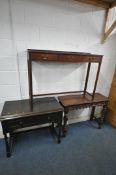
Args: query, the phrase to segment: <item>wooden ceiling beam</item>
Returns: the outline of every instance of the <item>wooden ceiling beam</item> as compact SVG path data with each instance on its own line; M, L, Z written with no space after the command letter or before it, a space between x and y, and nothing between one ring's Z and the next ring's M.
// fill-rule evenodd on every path
M107 38L115 28L116 26L116 19L113 24L111 26L107 31L105 34L105 41Z
M102 43L104 43L108 37L116 27L116 19L113 24L111 26L105 33L103 38Z
M109 21L111 17L111 14L112 8L116 7L116 2L112 2L114 3L110 3L110 8L106 9L105 19L104 28L104 32L102 38L101 43L104 44L106 40L110 35L116 27L116 20L113 22L111 26L108 26Z
M92 5L106 9L105 21L104 28L104 32L103 34L101 43L103 44L112 32L116 27L116 19L114 22L110 27L108 27L108 23L110 12L112 8L116 7L116 2L110 2L102 0L74 0L76 1Z
M112 2L114 3L111 3L111 8L112 8L116 7L116 2Z
M76 1L84 3L93 5L99 7L101 7L107 9L111 7L111 3L100 0L74 0Z

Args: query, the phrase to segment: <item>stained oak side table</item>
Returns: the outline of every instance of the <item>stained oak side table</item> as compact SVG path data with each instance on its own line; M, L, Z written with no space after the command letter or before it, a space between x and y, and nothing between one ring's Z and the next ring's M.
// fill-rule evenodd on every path
M102 124L103 125L105 118L106 114L107 116L108 106L108 98L103 95L99 93L95 93L94 99L92 101L92 95L88 93L84 94L86 95L81 94L77 95L71 95L59 96L58 98L61 105L63 106L64 110L64 114L63 135L66 136L67 130L68 113L70 110L81 109L87 108L91 108L91 111L90 120L94 120L95 118L98 123L98 128L101 128ZM96 119L95 116L95 109L97 106L101 106L102 108L101 115Z
M51 123L52 129L55 133L56 139L57 137L57 142L60 143L61 139L61 133L62 121L63 109L62 107L54 97L48 97L44 98L39 98L33 99L33 109L32 106L30 104L30 100L28 99L13 101L9 101L5 102L0 119L2 126L5 141L7 157L10 157L11 155L11 142L14 135L19 133L22 132L34 129L36 125L38 125L37 126L42 124ZM58 128L57 133L54 126L54 123L57 123ZM30 126L31 128L31 129L29 128Z

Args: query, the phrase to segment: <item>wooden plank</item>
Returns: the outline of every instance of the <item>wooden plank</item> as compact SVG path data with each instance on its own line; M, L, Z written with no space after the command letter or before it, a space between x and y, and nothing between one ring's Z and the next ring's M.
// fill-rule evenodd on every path
M112 8L116 7L116 2L112 2L114 3L111 3L111 8Z
M104 33L106 33L108 29L108 25L111 13L111 9L106 9L105 22L105 26Z
M102 60L102 55L87 54L83 53L73 52L58 51L42 50L44 51L40 50L28 50L29 58L29 60L38 61L49 61L64 62L93 62L100 63Z
M116 19L114 22L104 35L104 37L102 41L103 44L105 41L115 28L116 26Z
M108 23L110 11L110 9L106 9L105 16L104 26L103 30L103 34L101 42L103 45L104 41L105 34L108 29Z
M110 92L109 99L108 108L109 106L108 120L110 122L112 126L116 127L116 70L114 76L112 83L111 89Z
M84 3L89 4L100 7L107 9L110 8L111 3L100 0L74 0L77 1Z
M112 126L116 128L116 113L115 113L111 110L109 110L107 119L110 123Z
M87 88L89 77L90 70L91 66L91 63L88 63L88 65L86 77L84 90L84 96L85 96Z

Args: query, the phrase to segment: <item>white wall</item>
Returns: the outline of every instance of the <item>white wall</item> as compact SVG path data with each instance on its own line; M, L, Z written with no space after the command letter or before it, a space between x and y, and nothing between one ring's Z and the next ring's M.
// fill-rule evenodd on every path
M104 45L100 44L102 33L104 21L104 10L100 8L93 7L93 6L80 3L73 0L0 0L0 111L2 108L4 101L9 100L20 99L28 97L27 57L26 49L32 49L43 49L71 51L84 52L90 52L96 54L103 54L104 56L97 90L104 94L104 95L108 96L109 91L116 63L116 32L114 32ZM82 90L86 64L71 64L67 63L63 64L59 63L55 64L54 63L44 64L34 63L33 67L34 85L34 91L45 92L45 93L50 92L81 89ZM89 88L91 90L94 79L96 65L93 65ZM86 116L83 118L78 118L78 120L83 120L87 119L87 111L85 112L79 111L80 116Z

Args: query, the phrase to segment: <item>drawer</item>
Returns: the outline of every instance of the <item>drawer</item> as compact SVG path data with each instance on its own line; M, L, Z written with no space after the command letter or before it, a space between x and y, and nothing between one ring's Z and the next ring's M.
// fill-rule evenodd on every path
M86 57L82 55L68 55L62 54L64 55L59 55L58 57L58 61L71 62L89 62L89 58L90 59L87 55Z
M100 62L102 60L102 56L87 54L88 55L84 54L70 54L72 53L65 54L65 52L62 53L58 52L54 53L56 52L47 52L42 51L40 52L30 52L29 55L31 59L31 60L40 61L59 61L64 62L62 61L67 62Z
M62 122L62 112L58 112L56 113L47 114L43 115L35 116L31 116L27 117L27 116L22 118L21 116L21 118L6 120L7 121L2 121L2 125L4 133L5 132L11 132L17 129L19 129L32 126L44 124L53 122L55 123Z
M100 57L90 57L89 60L91 62L101 62L99 61L103 59Z
M57 54L53 54L41 53L31 53L31 59L37 61L38 60L45 61L49 60L47 61L57 61L58 57Z

